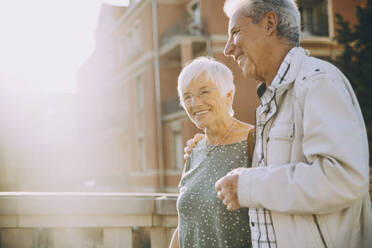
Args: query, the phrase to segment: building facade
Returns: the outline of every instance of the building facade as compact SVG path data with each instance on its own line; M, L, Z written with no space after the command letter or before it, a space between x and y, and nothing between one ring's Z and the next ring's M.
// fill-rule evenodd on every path
M240 70L233 60L222 55L227 38L228 19L223 12L224 0L131 0L129 7L102 6L96 32L96 49L79 71L79 110L80 122L79 133L87 159L84 163L92 178L92 190L159 192L176 192L183 166L183 148L187 140L199 131L189 120L179 103L177 92L177 78L184 64L196 57L205 55L213 57L227 65L233 72L237 89L233 107L237 118L248 123L254 123L254 110L258 103L256 92L257 82L243 78ZM301 45L314 56L329 60L341 53L341 48L334 40L336 25L334 15L338 12L353 24L356 23L355 11L357 4L363 4L363 1L351 0L326 0L298 0L302 24Z
M84 185L80 182L84 181L84 171L80 170L80 144L77 138L77 131L75 109L75 94L47 94L40 89L17 81L2 81L0 88L0 114L2 118L0 125L0 191L84 191Z

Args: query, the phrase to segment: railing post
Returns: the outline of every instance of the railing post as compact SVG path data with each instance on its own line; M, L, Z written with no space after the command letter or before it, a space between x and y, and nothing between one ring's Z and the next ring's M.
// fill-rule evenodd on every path
M86 241L84 235L85 237L84 232L82 228L55 228L53 231L53 240L54 248L61 248L78 247L82 247L84 246Z
M132 248L133 241L132 240L132 228L130 227L123 227L121 228L104 228L104 248L124 248L122 247L128 248Z
M168 247L167 241L166 228L160 227L152 227L151 230L151 248L163 248Z
M32 248L32 240L33 236L32 233L33 233L32 229L26 229L24 228L20 229L16 229L11 228L7 229L2 229L1 232L1 242L0 247L11 248Z

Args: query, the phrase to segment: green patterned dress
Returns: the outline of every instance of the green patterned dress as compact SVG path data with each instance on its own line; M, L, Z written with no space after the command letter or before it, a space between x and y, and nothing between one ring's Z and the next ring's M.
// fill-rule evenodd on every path
M209 150L213 149L207 157L208 152L204 139L197 144L187 161L179 186L179 196L177 202L177 207L179 219L178 228L179 239L181 248L243 248L251 247L248 211L246 207L233 212L226 210L226 207L217 197L215 186L216 181L235 168L248 166L247 140L231 144L215 146L207 145Z

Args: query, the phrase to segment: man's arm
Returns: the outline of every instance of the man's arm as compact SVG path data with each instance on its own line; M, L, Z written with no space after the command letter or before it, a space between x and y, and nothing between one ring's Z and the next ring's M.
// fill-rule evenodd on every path
M348 206L354 201L360 199L368 194L368 148L364 126L360 121L358 106L353 106L351 98L342 82L337 81L324 75L315 79L307 87L303 116L303 128L304 134L302 146L307 163L303 162L280 165L272 165L268 167L250 168L231 173L226 179L231 180L238 178L237 194L240 206L247 207L263 207L275 211L291 213L327 213L343 209ZM223 180L215 186L223 189Z
M186 143L186 147L184 149L184 159L188 159L186 158L191 154L192 150L197 144L200 140L204 138L204 134L198 133L196 134L195 134L193 138L188 140Z

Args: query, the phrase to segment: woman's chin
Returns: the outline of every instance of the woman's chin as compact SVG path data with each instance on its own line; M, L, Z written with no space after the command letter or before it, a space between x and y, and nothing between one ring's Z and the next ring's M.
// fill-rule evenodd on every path
M209 121L208 120L200 119L194 119L193 122L198 128L203 129L207 127L209 123Z

